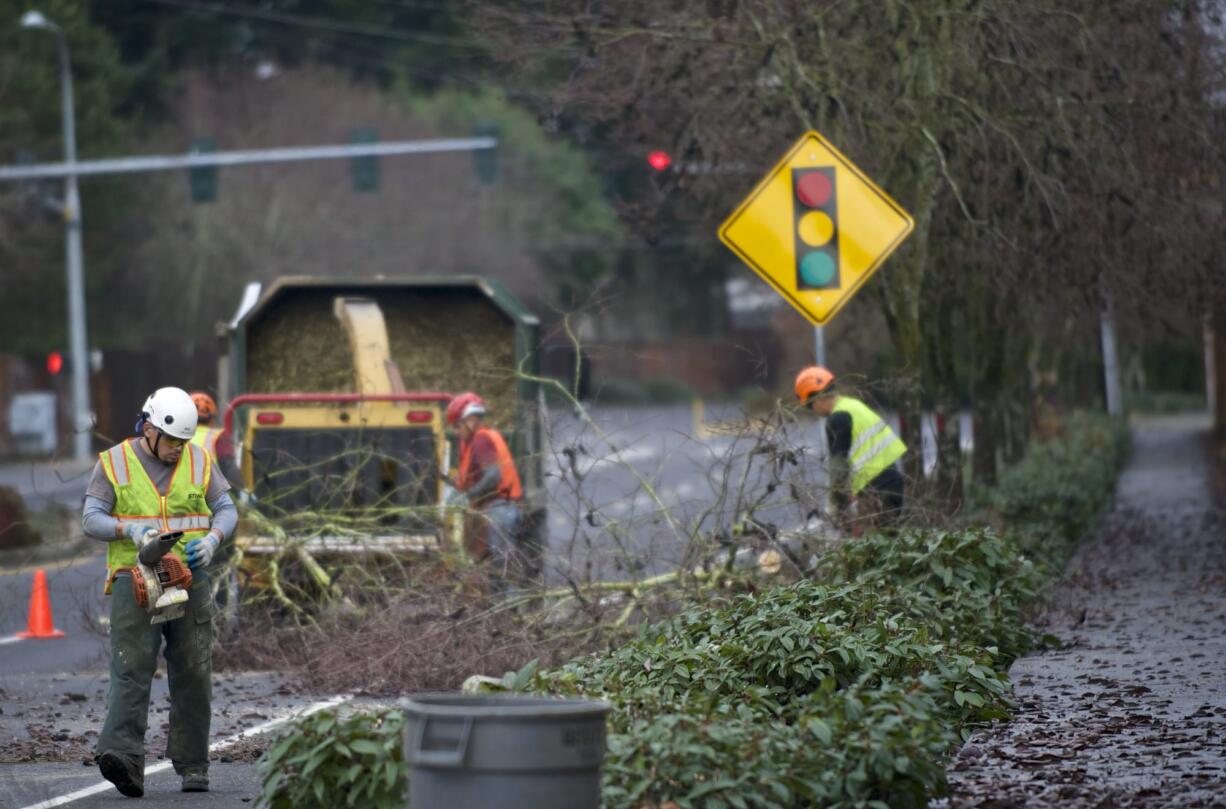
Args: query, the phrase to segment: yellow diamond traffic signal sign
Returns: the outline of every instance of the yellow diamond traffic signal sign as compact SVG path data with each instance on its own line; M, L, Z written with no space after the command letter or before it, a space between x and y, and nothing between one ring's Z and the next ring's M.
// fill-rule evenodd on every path
M812 322L820 326L828 322L869 278L914 228L914 219L816 131L810 131L795 144L719 228L719 239Z

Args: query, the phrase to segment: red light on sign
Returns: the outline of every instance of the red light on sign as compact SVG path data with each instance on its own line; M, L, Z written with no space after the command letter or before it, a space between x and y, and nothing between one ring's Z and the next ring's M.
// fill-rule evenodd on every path
M668 168L672 164L671 156L666 152L657 150L649 153L647 159L650 166L657 171L662 171Z
M270 411L257 414L256 419L257 423L261 425L278 425L283 423L284 417L281 412Z
M61 352L52 352L48 354L46 361L46 367L49 374L56 375L60 373L63 368L63 358Z

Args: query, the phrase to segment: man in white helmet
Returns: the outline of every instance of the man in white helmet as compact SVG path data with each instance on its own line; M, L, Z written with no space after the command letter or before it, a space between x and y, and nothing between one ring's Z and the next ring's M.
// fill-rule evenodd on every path
M137 435L100 454L85 495L83 526L86 534L108 542L108 574L105 591L110 597L111 658L106 720L96 745L96 760L102 773L124 796L143 796L144 758L150 688L164 638L170 693L169 731L166 754L181 777L183 792L208 791L208 739L211 716L211 653L213 640L212 613L207 567L237 523L237 511L228 494L229 486L207 449L190 444L197 425L197 407L185 390L169 387L157 390L145 401L137 425ZM184 617L153 625L148 612L138 605L131 580L138 544L160 533L182 530L183 536L170 551L189 566L193 578Z

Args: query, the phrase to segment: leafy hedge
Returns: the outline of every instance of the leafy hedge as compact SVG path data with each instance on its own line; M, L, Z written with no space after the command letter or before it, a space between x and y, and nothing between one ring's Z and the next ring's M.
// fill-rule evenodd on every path
M983 512L1009 526L1008 534L983 525L947 531L929 529L866 537L846 544L824 559L815 578L735 598L721 606L697 606L661 624L644 627L636 640L608 654L579 658L556 670L537 672L533 663L505 682L537 692L600 697L613 702L603 797L608 808L683 807L920 806L944 788L946 755L973 723L1008 716L1010 685L1003 671L1033 644L1023 613L1043 587L1045 566L1027 556L1038 550L1046 563L1066 557L1074 539L1088 531L1112 493L1116 474L1127 450L1127 430L1111 421L1083 419L1071 425L1064 444L1039 445L983 499ZM297 809L315 806L316 789L308 779L292 800ZM335 757L338 748L301 742L292 749ZM386 758L373 764L376 780L400 754L387 748ZM340 773L347 759L318 766L321 772ZM266 789L265 802L278 807L281 791ZM283 791L292 779L283 779L272 784Z
M1075 542L1092 528L1104 505L1111 499L1119 471L1127 457L1130 444L1127 425L1123 420L1089 415L1081 415L1069 421L1064 440L1033 444L1024 460L1001 473L997 486L977 496L980 507L1009 529L1023 548L1049 566L1058 567L1065 562Z
M721 609L696 608L642 632L637 640L608 655L588 657L536 676L535 690L602 697L614 703L604 797L608 807L635 807L673 802L682 807L766 807L862 805L876 800L892 806L920 805L944 784L943 755L967 723L1006 716L1008 683L1000 670L1029 643L1020 612L1038 585L1036 572L1011 543L991 530L908 532L899 537L867 537L827 559L824 577L741 597Z

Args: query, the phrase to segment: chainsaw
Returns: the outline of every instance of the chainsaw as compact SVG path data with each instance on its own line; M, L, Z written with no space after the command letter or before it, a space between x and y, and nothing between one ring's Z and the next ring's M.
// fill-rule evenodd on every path
M137 605L149 612L151 624L158 624L184 617L192 579L191 571L178 557L168 553L182 537L184 531L171 531L158 534L151 531L139 542L137 562L132 571L132 584Z

